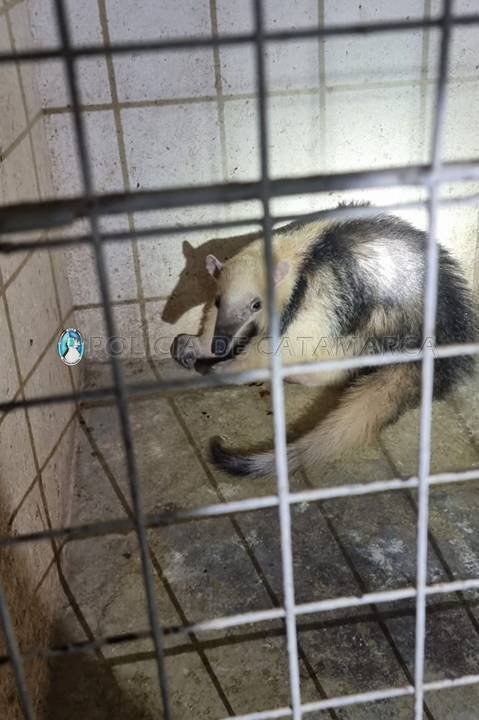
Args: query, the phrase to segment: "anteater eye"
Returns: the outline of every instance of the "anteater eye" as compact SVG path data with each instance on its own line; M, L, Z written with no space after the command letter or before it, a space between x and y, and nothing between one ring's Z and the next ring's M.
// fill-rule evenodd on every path
M262 301L258 298L251 302L251 308L254 312L258 312L262 307Z
M219 308L220 302L220 297L218 294L215 298L214 303L215 307L218 308Z

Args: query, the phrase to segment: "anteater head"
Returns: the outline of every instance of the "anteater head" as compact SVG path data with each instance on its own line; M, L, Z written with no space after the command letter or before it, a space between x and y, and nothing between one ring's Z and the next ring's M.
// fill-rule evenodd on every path
M253 325L260 331L266 330L267 325L266 304L266 281L262 253L240 254L225 263L221 263L213 254L206 257L206 267L211 276L215 279L217 288L215 303L218 311L211 350L216 357L224 357L229 354L235 342L242 338L251 336L251 329ZM284 260L275 265L274 282L278 284L286 277L289 267L288 262Z

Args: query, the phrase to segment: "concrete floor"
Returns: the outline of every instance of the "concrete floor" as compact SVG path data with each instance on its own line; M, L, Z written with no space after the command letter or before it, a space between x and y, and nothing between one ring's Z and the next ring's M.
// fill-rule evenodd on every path
M196 506L274 492L274 481L233 479L216 470L208 460L208 438L218 433L237 447L269 439L272 432L269 388L256 385L131 401L130 413L146 511ZM161 622L167 626L280 605L282 601L278 519L276 509L150 530L148 534ZM415 583L415 492L402 491L292 507L296 601L301 602L411 585ZM214 720L230 715L270 709L288 704L287 660L282 622L273 622L198 635L167 637L166 653L174 720ZM304 617L298 623L302 699L305 703L319 698L407 684L414 673L414 606L410 601ZM147 629L140 562L133 533L71 542L64 549L65 580L70 596L58 621L57 639L73 641ZM80 719L151 720L162 717L152 646L148 639L104 646L100 653L54 660L48 714L49 720ZM131 506L116 412L110 403L82 408L83 422L76 463L76 479L72 523L125 516ZM476 483L434 487L431 491L429 583L479 576L479 491ZM426 680L479 672L479 594L439 595L428 603ZM405 476L415 473L418 450L418 413L414 410L383 434L381 442L333 465L309 468L290 479L294 489ZM479 466L477 381L458 393L451 402L434 405L432 471L458 470ZM426 695L428 720L477 720L479 685ZM411 720L414 702L408 698L309 715L307 719L376 720ZM318 391L287 385L288 425L310 415L314 405L326 406ZM97 364L88 372L88 385L100 386L109 382L109 369ZM153 378L150 368L133 363L126 368L132 380ZM166 362L156 370L164 376L179 371Z

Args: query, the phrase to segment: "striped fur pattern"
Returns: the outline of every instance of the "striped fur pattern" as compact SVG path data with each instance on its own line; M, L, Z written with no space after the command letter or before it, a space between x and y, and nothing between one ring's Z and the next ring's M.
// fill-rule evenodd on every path
M406 350L421 347L426 235L398 217L378 215L372 218L337 222L294 223L275 232L273 240L276 292L281 321L281 355L284 364L365 354ZM290 380L307 384L340 383L344 388L339 404L316 429L288 447L288 464L291 472L305 463L319 463L339 457L342 453L371 441L385 426L396 421L406 409L416 407L420 399L420 363L411 363L358 371L296 376ZM217 297L207 312L201 337L179 336L173 354L182 365L182 348L188 344L195 362L205 358L226 359L213 366L213 372L223 373L267 366L270 353L265 352L268 320L265 308L266 290L262 242L257 239L223 265L210 255L206 265L217 283ZM440 247L436 339L438 344L469 342L477 339L477 315L471 295L458 264L444 248ZM215 439L211 444L212 457L216 464L233 475L250 476L274 474L274 455L270 453L233 453ZM474 360L469 356L439 359L435 363L434 397L442 398L473 370Z

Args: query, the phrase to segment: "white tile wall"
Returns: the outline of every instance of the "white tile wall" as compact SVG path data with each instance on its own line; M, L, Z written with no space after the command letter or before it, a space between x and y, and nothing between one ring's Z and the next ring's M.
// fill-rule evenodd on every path
M273 90L282 90L301 89L319 86L319 46L316 40L302 40L289 42L269 43L266 49L266 67L269 87ZM221 48L220 53L223 90L224 94L252 93L256 91L256 76L255 69L256 57L254 48L250 46L239 46L230 48ZM293 4L273 2L265 2L265 23L268 30L286 30L318 26L318 3L314 0L302 0ZM220 34L239 32L252 32L254 27L251 2L238 3L233 0L217 0L218 28Z
M288 97L271 97L268 102L270 171L272 178L289 175L295 176L319 172L320 122L320 112L318 96L314 93L294 96L294 102ZM225 103L225 127L227 146L228 174L232 181L258 180L260 172L257 105L255 100L235 100Z
M444 126L442 155L444 159L449 161L479 158L479 135L477 131L477 123L475 119L479 110L479 79L475 82L459 82L449 86L446 99L445 128ZM431 91L428 96L428 114L430 123L435 94Z
M0 472L2 479L2 502L4 509L8 508L12 511L17 508L20 501L36 475L33 457L25 414L23 411L8 413L2 423L0 433Z
M16 201L26 201L39 199L36 188L35 177L33 170L33 161L32 152L28 137L25 137L8 156L6 161L0 164L0 202L6 204L12 203ZM14 253L2 257L2 271L4 282L10 279L25 258L25 253ZM37 239L41 233L36 232L29 234L30 239ZM14 235L15 240L25 239L25 235Z
M479 66L479 51L477 39L477 28L471 27L459 26L451 30L451 41L449 59L448 76L454 80L462 81L464 79L469 79L473 80L478 78ZM427 77L431 80L437 79L439 58L440 42L441 39L439 30L429 30L430 38L428 52L428 60Z
M115 68L120 100L145 100L210 95L215 95L215 83L213 63L213 50L202 50L128 55L114 59ZM179 3L175 0L164 0L160 3L143 0L133 3L126 3L122 0L108 0L107 5L111 41L131 41L188 36L203 36L212 34L208 0L183 0Z
M11 400L18 388L18 380L15 365L13 351L8 328L4 305L3 302L0 302L0 336L2 340L0 344L0 366L3 370L0 374L0 397L3 400ZM0 412L0 418L3 416Z
M21 92L18 84L17 75L17 70L14 65L8 64L2 64L0 68L1 107L0 118L0 147L3 152L9 147L21 132L25 129L26 123L25 112L23 106ZM0 16L0 51L11 52L11 45L6 20L4 16Z
M119 153L118 149L114 119L112 111L96 111L84 113L90 157L94 159L92 163L94 185L96 192L108 192L121 191L123 187ZM74 195L82 192L82 185L77 152L76 138L74 132L71 113L52 114L46 117L46 128L51 155L54 190L59 195Z
M224 112L225 120L226 146L228 177L231 181L249 181L259 179L260 171L260 160L258 142L257 101L252 99L230 101L225 106Z
M30 533L45 530L47 527L46 517L43 506L39 487L35 486L25 499L13 521L11 528L12 534L17 534L23 531L24 528L29 528ZM21 567L28 563L31 563L31 573L29 579L34 587L39 583L43 575L46 571L53 558L53 549L50 545L42 543L32 543L31 547L25 546L27 545L15 547L15 563L16 567Z
M449 77L456 78L461 78L465 77L476 78L479 65L479 56L477 38L477 27L458 26L451 29L451 40L449 58ZM440 33L439 29L429 30L428 77L432 79L437 77L440 41ZM479 6L476 0L456 0L453 4L453 11L455 15L474 13L479 12ZM434 18L442 15L442 0L431 0L431 13Z
M434 78L438 44L438 30L325 39L322 45L315 40L271 44L267 49L266 69L271 96L268 102L270 167L272 177L375 168L428 161L433 87L424 88L425 71L430 82ZM213 50L116 56L114 60L130 185L133 190L222 182L224 169L230 182L259 179L259 150L254 47L220 48L220 71L224 105L217 106ZM182 36L203 36L211 34L210 0L136 0L106 0L108 31L113 42ZM451 78L444 147L446 159L466 158L478 152L475 121L479 90L477 76L479 61L474 29L464 28L454 31L451 59ZM204 233L155 238L138 244L139 264L144 297L165 298L175 287L185 267L182 246L185 239L197 247L217 235L228 236L232 232ZM113 113L107 110L86 115L97 190L108 192L122 189L122 178ZM424 17L425 3L414 0L371 0L346 3L339 0L324 0L324 22L336 24ZM80 191L74 141L68 113L49 115L47 125L54 170L54 191L63 195ZM243 203L229 207L188 209L134 216L137 227L197 220L244 218L257 213L257 203ZM297 0L289 3L265 0L266 28L282 30L318 25L320 5L316 0ZM113 295L119 301L135 299L137 291L131 247L123 244L107 249ZM220 34L251 32L254 26L251 0L216 0L218 30ZM101 42L102 32L96 0L68 1L76 42ZM99 302L95 268L87 249L70 253L72 273L81 279L74 289L75 301L81 304ZM84 102L110 102L106 65L97 59L81 70ZM461 256L476 242L477 220L472 213L451 213L451 223L444 223ZM305 212L332 205L338 194L277 199L273 203L274 212ZM52 0L31 0L37 43L57 42L49 14ZM55 104L66 102L60 69L44 74L44 103ZM456 12L478 12L476 0L457 0ZM405 190L383 191L390 200L410 197ZM440 13L439 0L432 0L432 15ZM421 224L424 216L412 213L411 218ZM350 199L364 196L361 192L346 194ZM190 327L195 313L183 320ZM320 74L325 84L319 92ZM94 311L84 320L89 325ZM322 53L326 64L320 69ZM426 54L424 40L430 41Z
M51 198L54 194L51 169L50 164L50 152L46 132L45 119L41 116L33 125L31 131L33 150L33 154L38 171L39 198ZM36 187L36 178L34 178L35 182Z
M177 185L196 185L221 181L221 163L218 119L215 104L211 103L193 104L123 110L122 116L131 186L139 189L164 187L171 187Z
M144 349L143 334L140 310L137 304L117 306L113 309L117 330L117 337L121 339L114 346L122 357L144 357ZM77 310L76 315L77 326L80 330L85 340L85 357L92 359L105 361L109 359L109 348L107 335L104 322L103 308L86 308Z
M23 377L30 371L40 352L57 329L60 321L57 310L52 275L47 253L43 252L34 254L28 261L18 277L7 289L6 294L9 306L21 372ZM25 301L35 287L42 287L42 302L38 303Z
M327 85L348 84L361 84L372 82L420 81L422 50L422 32L418 30L405 33L385 33L374 35L327 38L325 42L325 58ZM332 0L326 0L324 18L326 24L360 23L409 18L421 18L423 14L423 4L414 0L404 0L400 3L390 0L371 0L345 3Z
M366 88L328 93L326 105L326 120L325 139L326 153L325 166L328 171L341 171L404 165L420 161L420 152L419 141L423 120L420 114L420 94L418 89L409 87L390 88L386 87L379 89Z
M20 49L30 47L32 43L32 38L30 28L30 21L29 6L26 1L15 6L10 10L9 15L15 48ZM36 81L36 65L23 63L19 65L22 78L25 95L26 107L28 115L30 121L38 112L41 104L39 92Z
M71 389L69 370L59 361L56 351L56 336L59 322L57 300L63 308L71 304L65 268L58 255L55 265L58 278L59 299L56 295L48 252L40 252L32 257L21 253L0 257L1 275L8 285L3 287L0 302L1 369L0 400L10 399L22 380L26 381L26 373L32 373L26 391L40 394ZM38 199L38 194L51 194L49 158L40 115L41 108L32 66L2 66L0 70L0 205ZM19 410L0 417L0 477L3 531L15 534L45 529L47 513L39 489L34 456L34 448L41 463L54 448L53 444L64 428L64 418L69 406L60 405L29 412ZM52 559L52 548L39 542L17 548L10 559L3 552L3 561L15 564L16 574L5 573L6 588L19 646L48 645L51 633L50 622L57 607L59 588L51 579L55 571L53 567L39 595L36 585ZM2 49L10 49L10 34L16 47L27 47L31 45L28 3L1 3L6 12L0 18L0 41ZM71 472L68 452L55 451L56 472L60 493L47 499L53 514L65 508L69 500ZM47 673L35 663L26 668L28 686L36 690L31 694L35 715L47 692ZM7 302L12 328L6 321ZM20 368L20 379L15 358L15 348ZM39 231L29 237L38 238ZM31 421L31 433L28 424L28 417Z
M51 451L57 442L65 425L72 415L74 408L71 404L65 403L47 405L42 405L30 408L29 415L35 440L37 454L40 465L43 465ZM44 356L35 372L25 385L25 396L30 398L53 394L61 394L71 392L71 386L69 372L67 366L58 361L56 338ZM42 339L44 343L48 336L44 335ZM68 487L67 481L64 489Z
M103 42L97 0L69 0L65 3L68 11L73 42L79 45ZM106 62L104 58L79 59L77 66L81 98L83 103L92 103L111 102ZM62 60L36 64L37 80L44 107L63 106L69 103L64 71L64 66ZM33 35L35 44L41 47L55 46L59 44L59 40L54 9L52 0L29 0Z
M363 85L367 83L395 83L399 81L419 82L421 77L422 45L422 34L419 30L408 33L404 32L381 34L375 36L357 37L345 37L327 38L325 45L325 63L326 81L329 86L348 84L353 84ZM376 58L382 58L379 63Z
M66 256L69 269L72 280L71 287L74 305L80 305L98 303L102 300L97 279L96 258L93 249L87 245L80 245L67 249ZM117 243L108 243L104 245L110 288L111 299L115 301L132 299L136 297L138 293L134 269L134 263L131 242L123 242ZM101 229L107 232L128 230L128 221L126 217L120 216L113 216L101 220ZM85 223L81 225L83 233L89 233L89 225Z
M353 2L344 2L340 0L324 0L325 12L325 23L336 25L355 23L381 22L388 20L422 19L424 12L424 4L417 0L403 0L399 3L395 0L369 0Z
M305 28L317 26L318 21L318 0L294 0L294 2L283 3L276 0L263 0L265 26L268 31L280 31L298 28ZM219 34L245 33L254 31L255 25L253 7L253 0L242 0L238 2L234 0L216 0Z
M33 170L33 161L31 148L27 138L24 138L14 149L9 155L6 162L2 163L4 167L4 173L5 181L3 193L4 203L11 203L16 200L27 201L38 199L38 193L36 187L35 178Z
M80 97L83 104L111 103L111 97L106 64L93 58L80 59L77 64L79 80ZM42 98L43 107L63 107L71 104L66 82L65 67L63 61L51 60L45 64L41 64L37 69L37 82Z

